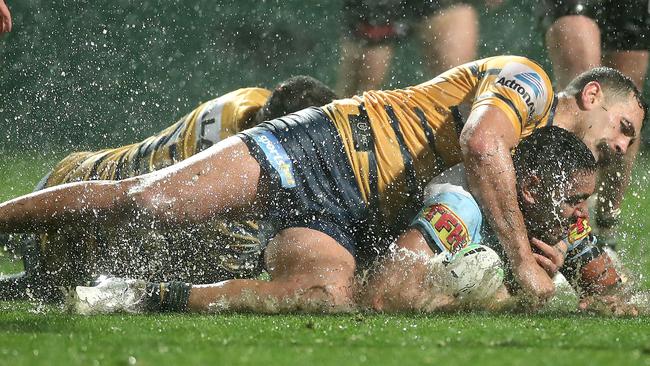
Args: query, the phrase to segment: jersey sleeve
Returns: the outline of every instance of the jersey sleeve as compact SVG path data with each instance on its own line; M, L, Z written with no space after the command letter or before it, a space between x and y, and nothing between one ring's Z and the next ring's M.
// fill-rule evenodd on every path
M455 253L472 243L476 243L481 240L480 233L482 222L482 215L477 203L471 195L461 187L449 184L443 184L433 194L426 198L423 207L412 221L410 226L420 231L434 252L446 252Z
M547 116L553 104L554 96L550 79L546 73L534 62L523 57L503 56L494 59L482 65L484 77L479 85L472 108L487 105L495 106L504 112L512 123L515 130L520 137L525 131L531 130Z

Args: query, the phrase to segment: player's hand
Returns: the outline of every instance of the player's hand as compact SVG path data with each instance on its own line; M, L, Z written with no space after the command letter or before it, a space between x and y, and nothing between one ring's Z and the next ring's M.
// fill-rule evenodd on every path
M533 254L538 264L545 269L549 276L553 277L563 265L566 257L566 253L568 249L568 244L563 240L552 246L536 238L532 238L531 242L542 254L536 253Z
M513 268L513 274L522 288L523 292L529 297L532 304L543 303L554 295L555 287L551 278L543 268L534 260L522 262L519 265Z
M585 311L592 312L603 315L626 316L639 316L639 309L634 305L627 302L619 296L613 295L609 295L607 296L591 296L585 297L580 300L579 307L580 310Z
M0 34L8 32L10 32L12 28L12 24L11 15L8 8L4 2L3 0L0 0Z

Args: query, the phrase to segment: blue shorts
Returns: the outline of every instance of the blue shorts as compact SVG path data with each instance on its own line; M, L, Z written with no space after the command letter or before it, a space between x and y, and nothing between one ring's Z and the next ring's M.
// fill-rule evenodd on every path
M269 223L274 233L289 227L305 227L325 233L334 239L345 248L358 260L374 255L387 245L379 238L385 238L378 229L381 225L371 221L371 211L362 197L339 134L333 123L320 108L308 108L296 113L266 122L245 131L238 135L247 145L252 155L259 163L263 172L270 179L269 196L269 209L265 221Z

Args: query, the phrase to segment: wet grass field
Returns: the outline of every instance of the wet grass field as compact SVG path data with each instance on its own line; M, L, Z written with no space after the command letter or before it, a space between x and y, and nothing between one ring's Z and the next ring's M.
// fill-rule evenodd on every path
M426 315L380 315L358 314L339 316L287 315L283 316L237 315L172 315L134 316L124 315L85 317L69 315L57 308L6 302L0 304L0 365L197 365L201 364L324 365L362 364L401 365L413 364L550 365L598 364L603 365L650 365L650 317L616 319L585 314L493 315L481 313ZM650 190L648 183L650 160L647 150L637 164L632 184L625 202L621 241L623 261L641 276L641 287L650 288L650 251L645 247L650 241ZM11 156L0 159L0 198L4 200L29 191L59 156L18 158ZM0 256L0 272L10 273L21 267L6 255Z

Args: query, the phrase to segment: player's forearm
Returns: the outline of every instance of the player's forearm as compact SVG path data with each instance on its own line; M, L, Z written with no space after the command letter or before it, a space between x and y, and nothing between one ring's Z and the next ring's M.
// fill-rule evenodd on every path
M426 271L424 260L417 260L406 256L416 256L415 252L390 255L383 260L369 280L358 300L362 306L376 311L389 312L422 310L424 304L428 303L433 291L426 291L424 284L424 279Z
M320 286L309 288L298 288L296 281L267 281L238 279L225 281L216 284L204 285L195 285L191 288L188 303L188 310L196 312L218 312L231 311L235 312L282 313L299 311L304 312L326 313L350 311L352 307L352 303L346 300L352 298L346 293L352 289L336 289Z
M387 255L380 259L373 271L366 285L358 296L358 302L362 306L373 310L387 312L410 311L433 311L441 304L446 305L449 300L441 291L435 291L430 277L433 254L421 233L413 228L408 230L398 238L395 246Z
M516 194L516 178L509 151L505 146L495 143L479 149L469 150L465 160L468 181L471 191L478 196L489 223L495 232L514 268L522 263L535 261L528 240L524 220L518 205Z

